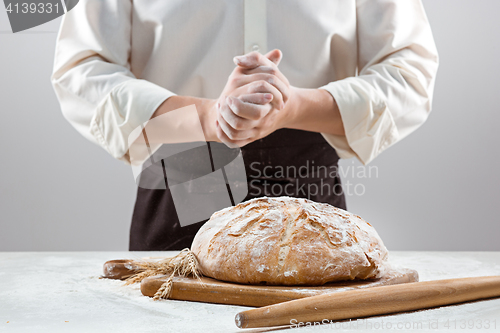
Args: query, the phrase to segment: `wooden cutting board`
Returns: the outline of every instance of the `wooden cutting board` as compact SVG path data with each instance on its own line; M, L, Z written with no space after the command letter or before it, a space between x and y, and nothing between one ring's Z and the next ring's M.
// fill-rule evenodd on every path
M395 268L390 271L382 278L374 280L357 280L331 283L320 286L277 286L255 285L247 285L225 282L205 277L198 279L186 277L178 277L174 278L170 299L234 305L260 307L311 296L342 291L380 286L406 283L411 282L418 282L418 273L414 270L403 268ZM144 279L141 284L141 291L143 295L152 297L164 282L167 280L168 276L161 275Z

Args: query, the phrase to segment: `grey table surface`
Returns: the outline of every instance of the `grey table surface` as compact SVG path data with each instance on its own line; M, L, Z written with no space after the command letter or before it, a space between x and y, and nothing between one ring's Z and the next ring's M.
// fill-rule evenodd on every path
M332 323L319 326L287 329L238 329L234 322L235 315L248 307L169 300L155 301L142 295L138 286L124 286L122 281L99 279L104 261L122 258L138 258L152 256L172 256L176 252L0 252L0 332L239 332L287 331L338 332L374 331L463 332L471 331L500 332L500 298L479 301L425 310ZM390 253L392 263L417 270L421 281L477 276L500 275L500 252L402 252L394 251Z

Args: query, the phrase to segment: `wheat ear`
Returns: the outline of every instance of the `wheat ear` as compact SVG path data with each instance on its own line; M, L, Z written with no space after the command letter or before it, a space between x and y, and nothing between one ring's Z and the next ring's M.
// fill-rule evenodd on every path
M164 282L155 294L153 298L153 300L168 299L172 291L173 279L174 274L173 274L166 280L168 281Z
M148 277L156 275L170 275L166 282L162 284L154 296L153 300L166 299L170 296L172 289L174 276L179 276L184 277L190 275L198 279L202 276L202 274L199 268L199 264L194 253L189 248L185 248L180 253L173 257L162 259L163 260L153 262L149 261L138 262L137 264L143 271L127 278L125 285L141 282L143 280Z

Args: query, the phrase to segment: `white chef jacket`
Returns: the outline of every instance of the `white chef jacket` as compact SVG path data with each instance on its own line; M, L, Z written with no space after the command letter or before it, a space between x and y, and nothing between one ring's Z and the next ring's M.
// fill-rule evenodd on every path
M345 130L345 136L322 134L342 158L356 157L366 165L384 150L413 131L423 123L430 112L438 58L429 23L420 0L118 0L83 0L63 18L57 40L52 82L65 117L82 135L103 147L115 158L128 161L128 137L135 128L148 121L159 105L174 94L210 98L218 98L234 66L233 57L255 50L264 53L277 47L284 55L279 67L292 86L304 88L320 88L329 91L337 102ZM166 124L165 131L182 129L189 131L189 123L179 119L178 123Z

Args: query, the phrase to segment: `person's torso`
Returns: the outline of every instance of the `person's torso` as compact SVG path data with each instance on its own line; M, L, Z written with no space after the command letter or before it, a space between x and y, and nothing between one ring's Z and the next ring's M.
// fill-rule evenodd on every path
M283 59L279 66L292 85L303 88L317 88L330 82L355 75L357 62L356 17L356 0L269 0L261 1L227 0L135 0L133 4L130 60L131 70L138 78L145 79L182 95L210 98L217 98L226 82L227 78L235 66L231 59L249 51L249 45L260 45L260 53L277 48L283 51ZM252 15L245 17L245 11L252 11Z

